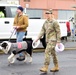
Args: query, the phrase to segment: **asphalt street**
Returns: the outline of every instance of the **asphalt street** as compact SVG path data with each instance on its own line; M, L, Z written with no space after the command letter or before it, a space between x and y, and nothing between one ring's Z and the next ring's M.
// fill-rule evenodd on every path
M8 65L7 57L10 55L1 54L0 57L0 75L75 75L76 73L76 50L64 50L63 52L57 53L59 61L59 65L60 69L58 72L50 72L50 70L53 66L52 58L51 60L51 64L50 62L48 73L47 74L43 73L42 73L38 70L43 66L44 58L44 52L33 53L33 59L32 63L30 63L27 61L26 63L15 60L17 61L13 64L9 66Z

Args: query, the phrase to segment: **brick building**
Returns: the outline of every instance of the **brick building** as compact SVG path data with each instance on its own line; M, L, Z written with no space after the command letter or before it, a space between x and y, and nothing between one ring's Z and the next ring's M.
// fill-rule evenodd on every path
M44 14L47 9L52 9L55 11L53 12L56 18L59 19L68 19L74 15L74 11L75 9L71 7L75 5L76 5L76 0L20 0L19 4L20 2L20 6L21 5L26 8L27 8L27 12L26 12L29 16L31 18L45 18L45 14Z

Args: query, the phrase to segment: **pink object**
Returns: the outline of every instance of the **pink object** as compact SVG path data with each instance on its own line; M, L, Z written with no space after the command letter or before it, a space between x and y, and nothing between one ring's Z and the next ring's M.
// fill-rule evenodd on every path
M60 45L56 44L55 49L56 52L60 52L64 51L64 47L65 48L63 44L61 42Z
M22 44L20 42L16 43L19 45L17 45L19 49L22 48Z

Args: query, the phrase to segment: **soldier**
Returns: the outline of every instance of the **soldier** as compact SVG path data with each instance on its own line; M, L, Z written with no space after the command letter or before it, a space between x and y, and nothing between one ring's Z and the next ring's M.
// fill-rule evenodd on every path
M53 68L49 71L54 72L59 71L58 61L57 56L55 51L55 47L57 43L59 45L61 41L61 37L60 28L58 23L54 18L54 14L53 16L52 10L47 10L49 11L45 11L47 12L45 13L47 17L47 19L44 23L42 27L41 31L38 37L35 41L34 43L36 43L45 33L46 39L46 43L45 56L44 66L39 70L42 72L47 72L48 70L48 68L50 63L50 59L51 55L53 58L54 68Z

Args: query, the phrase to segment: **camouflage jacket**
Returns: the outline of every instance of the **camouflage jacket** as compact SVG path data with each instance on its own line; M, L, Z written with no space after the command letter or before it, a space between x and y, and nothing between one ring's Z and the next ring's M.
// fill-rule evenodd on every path
M55 20L49 21L50 20L46 20L43 25L39 35L38 38L40 39L45 33L46 35L46 42L53 41L60 42L61 41L60 38L61 40L61 35L59 23Z

